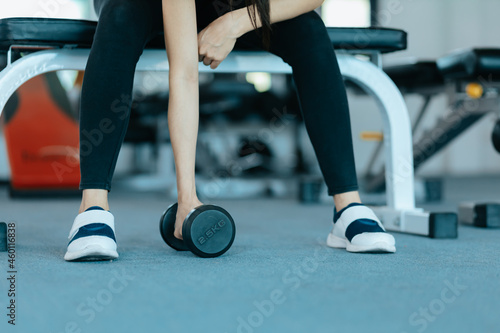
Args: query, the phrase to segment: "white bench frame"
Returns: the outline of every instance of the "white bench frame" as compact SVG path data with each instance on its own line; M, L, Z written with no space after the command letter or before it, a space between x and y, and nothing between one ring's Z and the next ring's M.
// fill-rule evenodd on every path
M388 230L429 236L429 213L415 207L413 160L411 127L408 111L404 100L398 88L382 70L371 62L360 59L351 54L339 53L338 60L341 71L344 77L357 84L367 93L375 99L380 107L383 121L386 174L386 188L387 206L375 208L377 214ZM24 83L35 76L52 71L67 70L84 70L91 50L64 48L44 50L31 53L11 63L9 54L9 62L6 68L0 72L0 115L11 95ZM291 68L278 57L266 52L233 51L215 71L200 64L199 72L224 73L245 73L249 72L292 73ZM169 66L165 51L146 49L137 64L137 71L169 71Z

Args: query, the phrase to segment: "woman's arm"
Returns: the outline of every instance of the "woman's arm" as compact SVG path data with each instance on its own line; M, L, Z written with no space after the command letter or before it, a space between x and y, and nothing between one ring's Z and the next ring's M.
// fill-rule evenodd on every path
M311 11L319 7L325 0L269 0L270 8L270 17L271 23L274 23L290 19ZM228 13L223 16L229 16L225 18L231 20L235 26L236 32L238 37L254 29L254 28L248 14L247 8L242 8ZM257 15L257 28L261 27L261 23Z
M224 60L234 47L237 38L254 29L252 22L248 14L248 9L245 7L227 13L216 20L199 33L198 39L200 59L206 65L210 65L213 70ZM290 19L311 11L320 6L325 0L269 0L270 6L270 15L271 23L274 23ZM260 19L257 14L257 28L261 27Z
M168 123L175 161L179 206L186 202L187 206L196 196L194 173L199 114L198 57L198 49L195 0L162 0L163 10L165 41L170 68L169 73L169 83L170 91L168 111Z

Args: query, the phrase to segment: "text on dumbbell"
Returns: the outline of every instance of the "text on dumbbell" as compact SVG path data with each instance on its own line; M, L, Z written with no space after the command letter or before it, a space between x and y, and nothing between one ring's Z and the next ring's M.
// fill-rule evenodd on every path
M226 225L226 222L224 220L220 220L220 221L203 233L204 236L198 238L198 242L202 245L208 240L211 238L218 232Z

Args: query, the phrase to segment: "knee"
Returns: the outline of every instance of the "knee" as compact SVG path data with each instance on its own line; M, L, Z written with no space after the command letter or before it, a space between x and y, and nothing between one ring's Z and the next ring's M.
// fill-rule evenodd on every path
M106 28L108 30L112 30L120 32L113 37L117 37L120 35L125 35L129 38L133 35L138 35L148 24L151 20L145 3L140 0L122 0L118 1L108 0L104 2L99 10L99 26Z
M284 60L292 66L294 62L303 60L303 57L314 58L323 58L327 59L333 55L333 47L324 23L319 15L315 12L310 12L299 16L289 21L280 32L288 35L290 47L287 48Z
M322 19L319 14L314 11L305 13L291 20L292 26L295 27L295 32L305 36L315 35L325 30L325 25Z

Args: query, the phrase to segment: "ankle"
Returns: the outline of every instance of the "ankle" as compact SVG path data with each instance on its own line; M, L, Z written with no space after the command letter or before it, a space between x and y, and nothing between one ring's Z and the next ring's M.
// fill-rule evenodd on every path
M337 211L338 212L352 203L361 203L361 200L357 191L352 191L334 195L333 200L334 198L334 204Z
M79 213L82 213L92 207L99 207L105 210L105 211L109 211L109 206L107 202L106 202L86 203L82 202L79 209Z
M105 210L109 210L108 197L107 199L108 194L108 190L102 190L91 189L87 190L83 190L82 199L79 211L80 214L91 207L96 206L103 208Z

